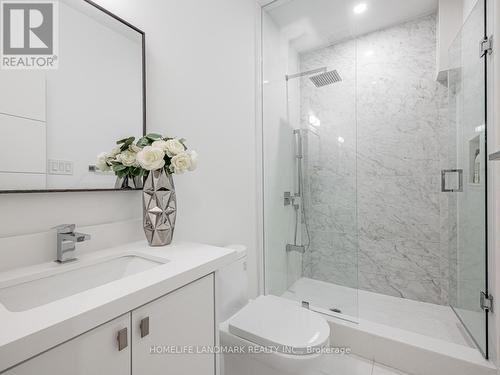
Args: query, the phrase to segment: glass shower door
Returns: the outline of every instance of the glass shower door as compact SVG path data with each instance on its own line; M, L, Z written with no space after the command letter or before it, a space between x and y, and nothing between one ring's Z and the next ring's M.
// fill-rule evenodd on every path
M481 306L481 293L487 293L486 265L487 259L486 218L486 138L485 57L478 54L478 46L485 34L485 1L479 0L450 49L450 60L455 65L449 74L450 133L449 164L453 169L442 171L442 191L447 193L450 222L449 230L450 288L450 304L482 352L487 356L487 313Z
M263 9L262 26L263 117L262 121L263 163L265 292L309 305L311 310L356 321L358 314L358 264L356 174L356 42L351 40L324 48L324 54L307 51L299 52L294 46L294 40L278 23L281 4L273 3ZM286 6L299 6L308 4L305 0L286 2Z

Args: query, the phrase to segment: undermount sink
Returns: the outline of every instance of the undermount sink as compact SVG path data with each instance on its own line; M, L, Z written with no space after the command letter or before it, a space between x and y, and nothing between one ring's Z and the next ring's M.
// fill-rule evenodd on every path
M22 312L79 293L147 270L161 265L168 262L164 260L154 260L134 255L128 255L105 260L88 265L77 266L64 271L56 270L51 274L42 276L28 281L24 281L5 287L0 287L0 301L10 312Z

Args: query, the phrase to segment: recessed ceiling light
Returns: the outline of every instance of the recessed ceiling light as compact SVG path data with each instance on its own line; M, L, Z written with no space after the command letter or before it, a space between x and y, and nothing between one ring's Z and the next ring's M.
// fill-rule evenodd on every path
M353 8L353 12L356 14L360 14L366 11L367 7L367 4L365 3L360 3Z

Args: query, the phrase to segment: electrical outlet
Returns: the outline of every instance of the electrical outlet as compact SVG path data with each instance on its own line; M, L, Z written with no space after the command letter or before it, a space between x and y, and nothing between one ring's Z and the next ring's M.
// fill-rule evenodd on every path
M57 175L73 175L73 162L71 161L59 160L53 159L49 159L48 162L48 174Z

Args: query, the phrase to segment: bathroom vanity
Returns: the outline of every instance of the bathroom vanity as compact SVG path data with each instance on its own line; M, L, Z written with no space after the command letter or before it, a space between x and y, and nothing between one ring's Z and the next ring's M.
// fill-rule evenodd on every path
M0 373L9 375L46 374L163 374L167 368L172 374L215 374L215 355L203 351L215 344L215 271L233 261L237 255L233 250L198 244L182 243L163 248L151 248L143 241L88 254L69 264L47 263L0 273Z

